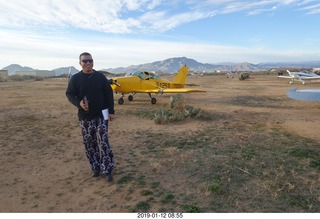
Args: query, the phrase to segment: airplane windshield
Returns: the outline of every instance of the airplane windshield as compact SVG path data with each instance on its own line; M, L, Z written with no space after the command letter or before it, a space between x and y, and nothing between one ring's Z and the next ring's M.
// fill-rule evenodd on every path
M149 73L150 78L155 79L160 79L160 76L159 76L154 73Z
M137 76L141 79L143 80L147 80L151 78L152 79L160 79L160 76L159 76L152 72L151 73L149 72L142 72L136 71L138 72L134 72L129 75L132 76Z
M144 79L144 74L142 72L136 71L138 72L134 72L129 75L132 76L137 76L141 79Z

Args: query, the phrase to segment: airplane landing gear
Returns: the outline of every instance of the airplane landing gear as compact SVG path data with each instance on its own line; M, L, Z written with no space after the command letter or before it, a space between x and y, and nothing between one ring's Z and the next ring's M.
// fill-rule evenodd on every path
M124 95L120 95L122 96L118 99L118 103L119 105L123 105L124 103ZM157 100L156 98L152 97L150 93L149 92L149 96L151 99L151 104L156 104ZM128 98L129 101L133 101L134 97L133 97L134 95L133 93L133 95L129 95Z
M126 95L122 94L118 101L118 102L119 105L123 105L124 103L124 98L125 96ZM133 101L134 98L132 97L136 94L134 93L133 95L129 95L128 98L129 101Z
M151 98L151 102L152 104L156 104L157 101L156 98L152 97L154 98Z
M151 97L151 104L155 104L157 102L156 98L152 97L150 92L149 94L150 99Z
M123 97L120 97L118 101L119 106L120 105L123 105L124 104L124 100Z

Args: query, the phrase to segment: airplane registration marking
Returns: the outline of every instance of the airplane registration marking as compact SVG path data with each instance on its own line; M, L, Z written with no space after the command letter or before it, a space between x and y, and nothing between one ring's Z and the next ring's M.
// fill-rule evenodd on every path
M170 83L160 82L156 82L156 85L163 88L170 88Z

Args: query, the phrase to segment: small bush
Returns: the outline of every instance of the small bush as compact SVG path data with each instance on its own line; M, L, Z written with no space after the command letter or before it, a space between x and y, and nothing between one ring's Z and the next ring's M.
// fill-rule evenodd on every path
M177 95L170 97L170 101L169 104L170 108L177 112L183 112L185 108L185 100L183 96L184 95L178 94Z
M222 193L222 189L220 184L218 183L211 183L207 186L207 190L211 192Z
M190 118L193 119L209 121L215 120L220 118L222 116L210 113L200 109L201 108L193 108L195 107L189 105L185 105L185 101L183 96L180 94L177 95L170 98L169 109L167 109L163 107L159 107L159 109L155 112L154 117L154 122L157 124L166 124L166 123L182 121Z
M315 168L319 170L320 170L320 158L317 158L311 161L310 162L310 166Z
M201 213L201 209L197 206L193 205L183 205L182 207L185 212L188 213Z
M135 207L136 210L139 211L146 212L148 211L150 207L149 203L148 203L145 201L141 201L137 203Z
M147 196L153 194L152 191L148 190L143 190L139 193L143 196Z
M164 204L168 203L174 199L174 195L170 193L171 194L166 195L166 197L160 201Z
M241 73L239 76L239 80L244 80L249 78L250 77L250 73Z
M119 184L124 184L131 180L133 178L131 176L127 175L128 176L124 176L120 178L117 182Z

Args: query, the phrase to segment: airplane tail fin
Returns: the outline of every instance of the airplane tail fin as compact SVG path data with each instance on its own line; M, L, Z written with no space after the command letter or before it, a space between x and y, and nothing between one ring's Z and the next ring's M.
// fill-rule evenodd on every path
M175 84L185 84L187 75L188 73L188 68L185 64L183 67L181 67L176 76L173 80L172 82Z

